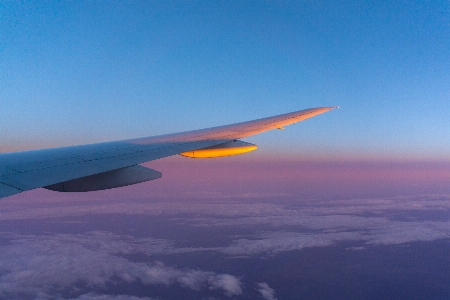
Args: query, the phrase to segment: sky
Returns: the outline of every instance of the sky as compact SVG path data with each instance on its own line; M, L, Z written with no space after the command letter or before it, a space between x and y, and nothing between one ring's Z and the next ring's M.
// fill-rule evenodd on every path
M204 160L175 156L142 164L163 173L160 179L117 189L84 193L60 193L39 189L0 199L0 299L83 300L260 299L264 300L323 299L450 299L450 5L448 1L1 1L0 6L0 153L5 152L110 141L185 131L246 121L313 107L336 106L340 108L280 130L276 130L244 139L258 145L258 150L244 155Z
M303 156L374 159L449 160L450 112L450 10L448 2L348 1L104 1L47 1L1 1L0 88L0 126L1 152L90 143L169 133L233 123L319 106L340 106L340 109L292 127L288 131L271 133L248 139L260 145L260 155L283 155L301 152Z

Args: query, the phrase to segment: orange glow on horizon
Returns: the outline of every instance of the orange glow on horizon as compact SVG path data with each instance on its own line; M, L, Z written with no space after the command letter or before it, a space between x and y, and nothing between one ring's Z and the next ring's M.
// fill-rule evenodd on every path
M193 196L203 194L218 193L232 197L245 193L274 194L284 194L300 198L322 197L331 198L347 198L381 196L392 196L431 193L450 193L450 162L411 162L371 161L303 161L279 158L246 160L246 157L230 157L219 160L184 160L176 157L148 163L144 165L164 173L160 182L149 183L153 192L165 197L175 197L187 193Z

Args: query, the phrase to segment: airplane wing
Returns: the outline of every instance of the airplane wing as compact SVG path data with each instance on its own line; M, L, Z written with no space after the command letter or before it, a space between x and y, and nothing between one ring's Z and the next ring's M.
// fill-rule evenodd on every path
M145 162L179 154L190 157L215 157L238 154L254 150L257 146L237 140L273 129L281 129L285 126L307 119L336 108L337 107L319 107L241 123L179 133L118 141L67 147L0 154L0 198L42 187L52 190L64 192L77 192L97 190L118 187L141 182L162 177L160 172L137 165Z

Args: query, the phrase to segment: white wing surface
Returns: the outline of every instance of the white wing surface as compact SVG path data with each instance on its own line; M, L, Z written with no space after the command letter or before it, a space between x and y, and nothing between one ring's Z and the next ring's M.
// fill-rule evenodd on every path
M41 187L59 191L85 191L123 186L148 180L159 178L161 173L150 169L144 170L138 164L186 152L219 145L267 131L280 128L315 116L333 109L336 107L323 107L309 109L257 120L198 130L172 134L119 141L77 146L0 154L0 198Z

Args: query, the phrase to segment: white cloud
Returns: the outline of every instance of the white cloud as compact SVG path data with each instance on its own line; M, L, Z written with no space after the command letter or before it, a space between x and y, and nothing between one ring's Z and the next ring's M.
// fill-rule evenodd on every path
M38 217L47 217L62 214L82 214L94 212L132 214L165 214L169 216L177 215L176 219L172 218L170 222L183 224L187 226L214 226L218 227L229 226L252 226L267 225L272 227L274 234L250 234L234 240L231 244L213 248L176 248L172 242L162 239L142 238L138 240L131 237L114 235L110 233L98 232L83 236L71 235L61 235L56 238L89 250L112 254L119 253L124 254L143 253L148 255L159 254L175 254L204 251L218 251L232 255L248 255L262 253L275 253L313 247L325 247L341 241L357 241L369 245L383 245L407 243L417 241L431 241L450 237L450 221L430 221L416 220L400 221L388 218L386 213L410 211L418 211L422 212L439 210L444 211L450 210L450 195L422 195L414 197L401 197L377 199L356 199L331 201L307 200L294 203L274 203L243 200L232 200L210 201L203 199L188 202L170 201L161 202L155 201L147 203L140 202L114 203L106 206L97 202L55 207L34 209L12 208L3 209L0 218L7 219ZM186 277L182 284L193 289L199 289ZM286 226L298 228L289 234L283 231ZM179 217L178 213L195 214L196 217ZM123 280L132 280L129 274L121 274ZM370 216L363 215L369 212Z
M365 250L368 248L364 247L360 246L361 247L350 247L346 248L346 250L359 251Z
M368 234L364 236L367 244L384 245L401 244L419 241L431 241L439 239L450 238L450 222L425 221L421 222L409 222L391 221L383 226L372 228L371 227Z
M128 284L138 281L146 285L161 285L170 286L177 285L197 291L201 289L219 289L229 296L242 294L240 280L232 275L224 274L217 274L209 271L176 269L158 262L152 263L146 263L134 262L115 254L136 253L146 245L154 245L155 241L147 239L137 240L127 237L116 236L99 232L86 235L29 236L15 237L9 245L0 246L0 298L7 299L20 299L23 294L43 299L55 299L55 295L60 291L68 289L78 293L80 288L74 286L84 286L87 291L102 289L109 283L117 283ZM102 299L107 296L86 293L81 299ZM116 299L127 299L127 294Z
M78 296L77 298L71 298L69 299L72 300L151 300L155 299L156 300L155 298L145 297L138 297L127 295L108 295L104 294L102 295L94 293L89 293ZM60 298L57 300L70 300L66 298L64 298Z
M300 250L305 248L314 247L322 247L329 246L338 241L349 240L357 240L362 238L359 232L343 232L324 234L319 233L314 234L291 232L275 231L262 234L255 235L253 239L241 239L234 241L232 245L225 247L221 250L225 253L235 255L248 255L262 253L271 253L273 254L286 251Z
M39 292L38 292L34 298L34 300L158 300L157 298L145 297L138 297L130 295L113 295L107 294L89 293L83 294L74 298L64 298L60 296L51 295L41 291ZM16 298L19 299L20 297Z
M158 254L175 254L206 251L218 251L232 255L248 255L260 253L275 253L313 247L325 247L341 241L357 241L369 245L383 245L407 243L417 241L431 241L450 237L450 221L428 221L408 219L408 221L400 221L388 218L386 213L418 211L423 212L440 210L445 212L450 209L450 195L422 195L414 197L403 197L376 199L362 199L327 201L314 200L295 203L272 203L242 200L224 201L214 201L200 200L187 203L177 201L142 203L131 202L126 205L118 203L106 206L94 203L86 205L62 207L68 211L73 208L76 213L85 213L92 208L96 211L101 209L104 213L119 212L126 214L158 214L163 212L169 216L181 213L195 213L196 217L179 217L170 219L174 223L182 223L186 226L214 226L218 227L229 226L251 226L268 225L272 227L274 234L250 234L234 240L231 244L213 248L176 248L172 242L162 239L142 238L138 240L131 237L114 235L110 233L101 232L91 233L87 236L61 235L56 238L80 246L89 250L112 254L117 253L125 254L142 253L149 255ZM11 209L0 215L3 219L26 218L32 216L48 217L62 208L58 207L47 209L45 214L31 210L23 214L23 209ZM198 288L190 282L190 278L185 278L183 284L194 289ZM286 226L298 228L288 234L282 230ZM128 274L122 274L123 280L131 280ZM369 211L371 216L364 216ZM32 211L37 215L29 215Z
M217 276L210 279L211 286L211 289L222 289L227 292L225 293L229 296L236 295L240 295L242 294L241 283L239 279L235 277L228 274L221 274Z
M275 290L269 287L267 283L258 283L257 286L258 291L261 293L262 297L266 300L277 300L275 297Z
M450 238L450 222L444 221L432 221L414 222L392 221L385 218L366 218L351 216L328 216L328 218L324 217L310 218L308 222L301 224L305 227L304 232L288 232L279 230L255 234L246 238L242 238L234 241L231 245L221 248L220 251L233 255L249 255L261 253L275 254L280 252L296 250L313 247L324 247L345 241L358 241L365 245L395 245L423 241L432 241L440 239ZM288 223L289 219L284 221Z

